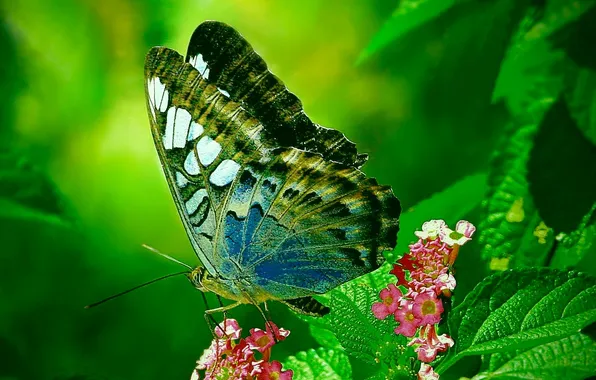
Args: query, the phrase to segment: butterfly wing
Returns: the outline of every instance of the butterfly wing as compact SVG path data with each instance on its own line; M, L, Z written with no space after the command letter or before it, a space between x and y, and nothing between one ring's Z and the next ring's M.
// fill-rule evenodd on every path
M366 160L340 132L316 125L305 116L299 100L284 87L282 83L267 70L265 64L234 30L218 22L199 26L192 38L186 64L178 52L165 48L153 48L147 55L145 69L147 101L155 144L179 213L198 257L209 272L217 278L231 280L240 291L261 299L294 299L324 292L344 282L376 269L382 260L382 250L395 246L400 205L388 186L380 186L357 169Z
M205 73L209 81L228 93L230 98L241 105L264 126L264 137L282 147L291 147L321 154L324 158L358 168L366 162L367 155L358 153L354 144L339 131L321 126L312 122L304 112L301 101L285 87L281 80L269 71L265 62L254 50L250 44L235 30L226 24L215 21L208 21L199 25L194 32L189 43L186 60Z

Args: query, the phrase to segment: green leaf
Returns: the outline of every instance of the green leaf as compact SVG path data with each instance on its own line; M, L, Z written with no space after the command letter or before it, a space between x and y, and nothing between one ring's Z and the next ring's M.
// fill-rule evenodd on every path
M505 132L506 138L502 139L493 158L488 194L483 206L486 216L478 226L479 234L478 241L482 248L482 256L486 259L492 259L491 265L492 269L505 269L511 266L527 266L538 265L545 260L546 255L551 246L554 239L553 232L542 223L529 192L526 164L529 158L533 139L536 133L537 128L535 124L522 125L511 124ZM513 264L508 262L514 260Z
M399 6L381 28L373 37L366 48L360 53L356 64L360 64L387 45L404 35L415 28L437 17L462 0L401 0Z
M596 255L596 202L589 213L585 215L577 229L571 233L567 234L561 234L556 238L559 242L558 246L553 256L551 266L555 268L568 268L576 265L588 254Z
M69 226L70 222L66 218L63 203L54 185L43 172L30 163L28 159L15 152L0 154L0 218L38 222L59 226Z
M536 134L527 167L528 171L527 179L530 185L529 189L534 203L544 222L556 232L570 232L574 231L591 208L596 200L596 147L589 141L584 136L577 127L563 98L553 104L544 117Z
M24 220L34 222L38 222L56 226L65 227L72 226L69 222L57 215L50 213L41 211L41 210L26 206L5 198L0 198L0 218L19 220Z
M306 317L309 324L309 328L312 336L318 344L326 348L334 350L343 349L339 341L331 331L326 328L328 325L322 322L322 318L318 318Z
M557 31L569 24L579 19L586 12L596 5L596 1L592 0L571 1L567 0L549 0L546 4L546 8L540 21L536 23L525 35L525 40L529 43L538 40L543 40L550 36Z
M371 308L373 303L380 301L378 296L379 291L371 287L367 281L367 275L362 278L343 285L333 290L327 294L328 298L325 303L331 307L331 313L321 318L317 318L305 316L301 317L311 324L315 324L316 328L312 329L313 336L321 343L327 345L334 345L338 342L344 348L346 353L368 364L378 368L379 364L383 367L391 368L392 376L411 375L411 365L407 358L414 356L413 350L406 345L407 339L394 333L396 323L390 318L379 320L374 317ZM328 335L318 336L320 329L331 331L337 340L329 339ZM388 283L395 281L390 276L388 281L380 287L385 287Z
M349 283L331 292L331 301L332 311L327 317L329 328L338 339L348 354L369 364L377 366L381 364L386 366L396 373L409 373L411 365L407 358L414 356L412 348L406 346L407 338L394 334L396 323L390 318L383 320L376 319L371 311L372 303L380 301L377 290L365 284Z
M584 334L578 333L525 351L501 361L496 365L492 363L490 371L480 373L472 378L472 380L489 379L509 379L513 378L526 379L555 379L578 380L585 379L596 373L596 342ZM493 361L495 356L490 359Z
M348 357L340 350L334 350L322 348L318 348L317 350L311 349L305 352L300 352L294 356L290 356L285 362L282 368L287 369L292 369L294 372L293 379L298 380L323 379L335 380L352 379L352 369Z
M387 337L396 336L393 332L394 325L387 319L382 321L375 318L371 310L372 304L378 300L378 291L364 284L358 285L343 286L331 293L331 302L332 310L328 317L329 327L349 354L370 364L377 363L380 358L389 351L398 352L406 347L400 347L399 343L406 343L395 339L389 339L390 343L386 346Z
M550 43L544 39L533 39L528 36L531 32L539 16L539 11L535 8L530 8L527 12L525 17L520 23L504 59L493 92L493 103L503 99L511 114L524 124L535 124L539 123L546 109L556 100L564 85L564 71L561 67L567 62L563 50L553 49Z
M511 270L490 276L477 286L451 314L449 322L450 333L456 343L446 359L437 367L437 371L444 371L464 356L516 351L521 352L565 338L575 334L581 329L596 321L596 278L577 272L565 272L548 269L526 269L524 270ZM558 354L563 355L574 350L574 346L565 346Z
M591 70L578 68L574 70L569 70L568 75L566 79L567 83L567 89L565 93L565 97L571 113L571 115L586 138L590 140L596 146L596 73Z
M555 100L563 87L564 76L565 70L561 68L568 64L563 50L553 48L547 39L550 35L569 23L574 21L596 4L595 0L578 1L570 2L566 0L551 0L543 12L536 7L529 8L516 33L513 38L505 58L502 63L493 94L493 103L503 98L513 116L520 117L523 123L539 122L545 109L541 102L547 106Z

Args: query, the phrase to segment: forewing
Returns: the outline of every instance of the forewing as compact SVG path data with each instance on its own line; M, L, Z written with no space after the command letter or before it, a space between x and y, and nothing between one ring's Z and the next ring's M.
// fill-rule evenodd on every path
M257 162L269 151L262 143L260 133L263 127L247 113L241 105L230 100L215 85L211 84L192 66L184 62L183 57L171 49L155 47L147 54L145 66L145 78L147 101L155 145L171 191L189 237L201 261L210 273L218 275L221 265L221 258L213 242L217 233L218 220L224 212L225 200L242 165L248 162Z
M301 101L291 93L279 79L269 71L265 62L254 50L250 44L235 30L224 23L213 21L207 21L198 26L190 40L186 60L195 66L199 71L204 72L207 79L229 94L232 99L240 104L264 126L264 136L278 147L292 147L321 154L325 159L334 161L360 169L368 157L357 152L355 145L337 130L326 128L312 122L304 112Z
M395 247L401 205L388 186L381 186L358 170L348 166L326 160L320 155L293 149L280 149L273 152L267 161L256 165L246 164L232 192L223 223L223 232L218 243L241 271L238 277L249 284L259 286L275 298L288 299L323 293L343 283L376 269L383 261L382 251Z

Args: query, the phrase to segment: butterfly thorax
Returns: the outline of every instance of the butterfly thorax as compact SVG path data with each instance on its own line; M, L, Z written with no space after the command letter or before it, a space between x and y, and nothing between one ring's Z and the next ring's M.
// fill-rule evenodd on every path
M251 287L247 284L243 284L237 280L227 279L211 275L204 267L197 267L191 272L187 276L195 288L202 292L212 292L225 298L243 303L260 303L275 298L263 291L259 291L257 287Z

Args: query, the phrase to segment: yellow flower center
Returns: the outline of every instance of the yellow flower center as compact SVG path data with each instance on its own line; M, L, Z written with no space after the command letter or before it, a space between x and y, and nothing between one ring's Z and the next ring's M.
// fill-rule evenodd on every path
M436 306L434 302L429 300L424 302L421 309L423 314L435 314L436 312Z
M387 306L391 305L393 302L393 298L390 296L389 296L383 300L383 303Z
M257 339L256 342L257 343L259 347L265 347L270 341L269 336L265 335L260 338Z

